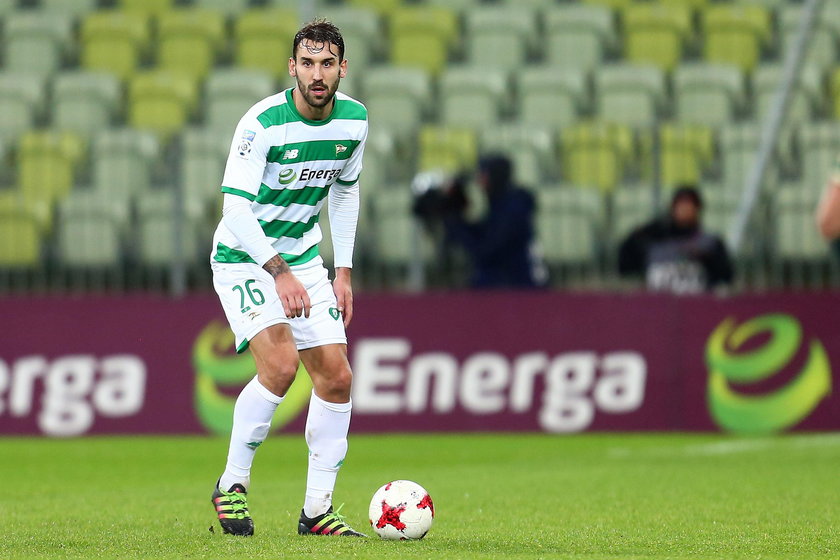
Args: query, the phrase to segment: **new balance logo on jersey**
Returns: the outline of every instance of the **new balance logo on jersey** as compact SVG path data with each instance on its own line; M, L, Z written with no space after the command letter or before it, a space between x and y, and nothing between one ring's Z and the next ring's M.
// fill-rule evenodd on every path
M337 155L346 151L347 149L347 147L341 144L336 144L335 147L336 151L336 155Z
M324 169L314 170L306 168L301 171L300 180L303 181L307 181L315 179L325 179L330 182L337 178L341 171L341 169L334 169L328 170Z
M289 159L294 159L298 158L299 154L299 150L297 149L291 149L285 151L282 159L284 160Z

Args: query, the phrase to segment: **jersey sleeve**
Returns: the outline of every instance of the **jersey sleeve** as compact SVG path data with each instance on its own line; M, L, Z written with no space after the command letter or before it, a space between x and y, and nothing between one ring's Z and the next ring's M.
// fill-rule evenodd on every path
M236 128L231 144L226 164L221 190L221 192L241 196L251 201L255 200L259 191L265 169L268 147L267 132L256 118L246 114L240 121Z
M352 155L348 160L343 169L341 175L337 178L336 183L341 186L351 186L357 183L361 174L363 163L363 159L364 151L368 134L368 128L366 120L361 142L357 146Z

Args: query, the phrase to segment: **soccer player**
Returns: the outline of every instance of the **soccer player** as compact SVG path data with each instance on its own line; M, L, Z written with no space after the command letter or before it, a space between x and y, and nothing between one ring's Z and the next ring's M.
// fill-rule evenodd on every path
M243 388L236 402L226 466L211 497L224 532L242 536L253 535L254 527L247 503L251 467L256 450L269 433L271 418L294 380L300 359L314 384L305 429L309 458L305 498L298 526L300 534L360 536L331 505L337 473L346 455L351 409L351 371L347 357L345 329L353 317L351 277L352 256L359 205L359 178L367 132L367 108L336 89L347 70L343 39L337 27L322 19L305 25L295 36L288 68L297 85L256 103L241 119L234 134L221 189L224 194L223 216L214 236L211 263L214 285L233 331L238 353L250 347L258 374ZM334 249L335 280L331 285L317 246L322 238L317 220L327 197Z
M840 236L840 154L835 164L825 187L817 208L816 217L818 228L821 234L826 240L835 242Z

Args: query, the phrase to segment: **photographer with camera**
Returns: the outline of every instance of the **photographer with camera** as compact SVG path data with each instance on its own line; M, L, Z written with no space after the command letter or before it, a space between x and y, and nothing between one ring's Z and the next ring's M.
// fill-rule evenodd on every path
M470 222L465 216L468 203L466 188L468 176L463 174L447 180L443 179L439 188L425 188L415 201L414 212L430 226L442 221L446 243L457 244L465 250L472 266L470 286L477 289L508 288L532 288L544 285L547 278L545 268L535 251L534 216L536 204L532 193L513 184L513 170L511 161L505 155L491 154L480 158L477 170L477 181L487 198L488 206L486 214L478 221ZM427 183L435 180L427 175L423 177Z

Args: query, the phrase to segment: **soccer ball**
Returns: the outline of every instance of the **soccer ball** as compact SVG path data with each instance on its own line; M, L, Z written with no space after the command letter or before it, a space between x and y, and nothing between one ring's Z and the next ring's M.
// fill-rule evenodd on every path
M376 491L371 501L369 509L369 519L374 532L383 539L394 540L420 539L424 537L431 528L434 517L434 505L428 492L421 486L415 482L404 480L398 480L387 483Z

